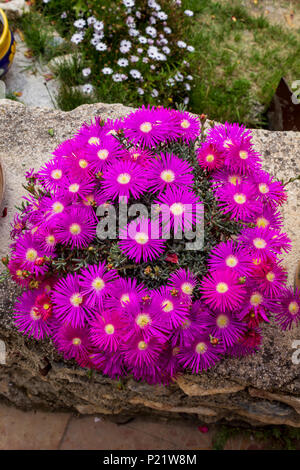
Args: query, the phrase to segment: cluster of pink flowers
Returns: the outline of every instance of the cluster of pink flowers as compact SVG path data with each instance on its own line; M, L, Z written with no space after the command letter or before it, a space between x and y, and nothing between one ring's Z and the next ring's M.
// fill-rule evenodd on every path
M260 157L253 148L250 132L236 124L219 125L209 130L205 141L193 150L201 132L200 120L186 112L160 108L143 107L121 119L103 121L98 117L90 125L84 124L73 138L64 142L54 152L54 157L35 174L33 170L26 175L30 194L25 200L21 213L16 215L11 234L14 240L8 267L13 279L27 290L18 298L14 311L15 326L23 333L40 340L49 336L65 359L75 359L80 366L98 370L115 379L131 374L137 380L145 380L151 384L167 384L186 368L197 373L212 366L226 355L238 357L256 352L262 341L260 325L273 317L284 330L300 322L300 293L286 287L287 274L280 261L281 254L290 250L290 240L282 230L282 218L278 208L287 199L283 186L261 168ZM209 182L220 211L240 224L240 235L216 244L209 254L206 273L194 275L192 266L181 266L170 274L167 284L152 290L138 279L121 277L116 266L107 261L107 254L97 263L84 262L90 249L104 244L96 238L97 217L96 210L98 205L117 206L119 201L136 202L146 197L169 208L173 233L182 228L178 210L201 202L197 193L195 173L200 170ZM152 222L138 217L133 222L136 234L133 238L123 237L118 241L121 252L137 264L161 258L167 248L164 238L150 230ZM197 168L167 148L176 143L191 149L199 163ZM192 228L204 214L186 214ZM60 259L65 262L65 275L57 269ZM76 258L84 263L76 269ZM71 256L61 257L66 251ZM127 235L128 226L122 229Z

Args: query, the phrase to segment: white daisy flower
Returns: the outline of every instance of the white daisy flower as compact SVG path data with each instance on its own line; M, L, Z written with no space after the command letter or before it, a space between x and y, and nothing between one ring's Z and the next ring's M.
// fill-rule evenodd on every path
M67 18L67 12L65 11L61 14L60 18L61 16L61 19L63 19Z
M163 28L165 33L167 34L171 34L172 33L172 29L168 27L165 27Z
M123 81L122 76L122 74L116 73L117 74L113 74L112 77L113 81L117 82L121 82Z
M191 87L189 83L185 83L184 86L187 91L190 91L191 89Z
M186 106L189 102L189 97L185 97L183 101Z
M187 16L192 17L194 14L194 12L190 10L188 10L188 9L184 11L184 14Z
M137 90L138 94L143 95L144 95L144 90L143 89L139 87L138 89L137 87Z
M71 38L71 42L73 42L75 44L79 44L84 39L84 35L83 32L81 32L73 34Z
M162 50L163 52L168 55L168 53L169 55L171 51L169 47L165 46L162 48Z
M128 32L130 36L135 37L137 37L139 35L139 31L137 29L131 28L130 28Z
M133 63L135 63L139 61L139 58L138 57L133 55L133 56L130 57L130 61Z
M141 74L138 70L134 69L131 69L133 70L129 70L131 71L129 72L131 76L135 79L139 79L143 76Z
M134 0L123 0L123 5L124 3L125 7L129 8L134 6L135 4Z
M81 29L85 27L86 25L86 21L83 19L79 19L77 20L72 24L75 26L75 27Z
M151 96L155 98L158 97L159 94L157 89L153 89L151 93Z
M87 18L87 23L89 26L95 24L97 20L96 19L94 16L91 16Z
M168 16L165 12L161 11L159 13L158 11L157 17L161 20L167 20Z
M188 47L187 45L187 50L190 52L194 52L195 50L195 48L193 46L189 45Z
M85 68L82 70L82 74L84 77L88 77L91 73L91 69L89 68Z
M193 80L193 77L191 75L187 75L186 79L187 78L189 80Z
M114 72L113 71L110 67L105 67L102 69L102 73L105 75L110 75Z
M177 41L177 43L178 47L182 48L186 48L187 46L187 44L183 41L179 40L181 41Z
M147 34L153 38L155 38L157 36L157 32L155 28L151 26L148 26L148 28L147 26L145 30L146 34Z
M147 42L147 38L143 36L139 36L138 39L141 44L146 44Z
M91 94L93 91L93 85L89 84L84 84L86 85L83 85L82 89L83 93L87 94Z
M96 46L96 50L98 51L102 51L100 52L107 50L107 45L105 43L101 42L99 42Z
M96 21L94 24L94 28L95 30L100 32L101 31L104 29L104 25L103 21Z
M127 59L125 58L120 58L117 62L117 63L120 67L124 67L128 66L128 62L129 63Z

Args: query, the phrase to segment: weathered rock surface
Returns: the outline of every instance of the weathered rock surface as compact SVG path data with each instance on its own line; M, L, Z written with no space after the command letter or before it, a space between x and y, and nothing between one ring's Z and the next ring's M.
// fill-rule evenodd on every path
M13 327L11 317L13 303L19 289L9 281L0 284L0 338L6 345L6 364L0 366L0 399L25 409L41 407L53 410L73 410L83 414L131 415L147 413L155 415L174 416L191 415L208 422L224 419L230 421L241 420L256 424L285 424L300 428L300 365L292 364L293 340L300 340L300 329L296 329L282 334L274 325L266 326L263 346L260 352L254 356L241 359L228 359L221 362L213 369L199 376L183 375L170 388L156 387L136 382L130 378L119 384L98 374L91 374L72 363L65 363L54 349L49 341L39 342L21 337ZM46 161L57 144L70 137L82 123L97 114L107 117L120 117L131 110L120 105L84 105L69 113L41 108L27 108L18 103L3 100L0 105L0 157L5 170L7 183L3 208L7 207L8 215L0 221L0 255L7 253L9 242L9 223L24 191L22 185L24 171L33 167L37 168ZM263 155L265 168L277 177L287 180L300 172L300 134L291 132L271 132L256 129L253 133L257 148ZM294 244L293 250L284 260L292 283L296 262L300 258L299 195L299 182L288 185L289 201L283 209L286 229Z

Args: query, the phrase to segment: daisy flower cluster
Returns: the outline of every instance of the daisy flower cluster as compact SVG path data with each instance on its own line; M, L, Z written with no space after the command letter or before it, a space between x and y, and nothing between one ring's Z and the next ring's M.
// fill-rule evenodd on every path
M190 10L184 11L179 4L171 0L122 0L114 2L90 2L90 9L80 11L79 15L71 25L72 31L70 41L84 51L84 65L82 71L82 75L86 82L82 90L87 94L91 94L98 89L104 90L105 86L129 93L129 101L137 103L163 104L167 105L172 101L176 100L188 104L193 81L191 62L194 56L194 47L187 42L189 23L191 14ZM59 8L59 0L52 0L44 7L48 12ZM63 18L66 22L70 20L68 15L65 11Z
M152 384L168 384L186 369L198 373L211 367L226 356L241 357L258 351L262 341L262 325L274 321L284 330L300 323L300 292L286 287L287 274L280 260L282 254L290 250L290 240L282 230L280 206L287 200L283 185L262 169L260 156L254 149L250 132L240 125L226 123L210 129L204 138L199 119L184 111L148 106L137 110L120 119L103 121L99 116L89 124L85 123L73 137L56 148L51 159L36 172L32 170L26 173L28 194L13 222L11 254L6 263L13 280L25 289L14 307L14 322L19 331L38 340L49 338L66 360L73 359L81 366L99 371L114 379L129 375ZM159 207L158 216L164 216L163 206L169 208L172 238L166 239L161 217L149 220L141 214L124 226L119 219L120 233L118 239L97 239L97 226L102 217L98 215L97 207L116 208L125 201ZM204 221L205 243L201 250L186 252L174 235L182 228L182 212L192 228ZM196 209L200 200L204 205L204 214Z

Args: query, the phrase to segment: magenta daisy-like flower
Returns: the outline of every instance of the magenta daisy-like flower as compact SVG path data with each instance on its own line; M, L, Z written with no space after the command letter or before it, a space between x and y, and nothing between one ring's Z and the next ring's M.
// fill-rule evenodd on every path
M24 287L28 287L30 282L33 278L33 274L28 271L23 269L21 261L19 260L10 259L8 266L8 269L13 280L15 282L21 286Z
M89 338L89 333L87 328L73 327L68 324L64 324L55 332L54 341L56 345L59 352L63 355L66 360L74 359L81 364L88 362L89 357L92 347Z
M246 330L246 324L241 323L236 315L226 311L222 312L217 312L211 313L208 317L207 322L207 326L209 327L211 335L216 338L220 340L222 344L226 348L233 345L242 335Z
M41 294L41 290L36 291L26 291L19 297L18 297L15 305L13 314L15 327L25 335L31 336L37 339L42 339L51 335L53 331L53 321L51 315L45 316L43 311L51 311L52 307L50 299L46 298L44 304L41 306L37 304L37 297Z
M251 131L246 129L245 125L240 125L236 123L232 124L225 121L225 124L215 126L208 131L206 140L215 144L222 151L227 151L230 145L232 145L234 141L238 141L244 138L249 143L251 143Z
M124 361L127 366L130 370L135 370L136 367L151 366L149 367L155 368L158 359L162 348L162 344L156 337L152 337L147 340L141 335L134 335L131 340L126 342L121 345L121 349L124 355Z
M289 330L293 326L297 326L300 322L300 289L296 289L295 291L291 288L285 288L282 293L279 299L279 305L277 314L275 317L276 322L279 324L282 330Z
M267 205L273 208L282 204L287 200L287 195L282 184L278 181L276 181L266 172L261 170L261 171L255 173L253 177L254 183L257 190L257 194L258 200Z
M263 207L262 212L256 216L255 220L254 221L256 225L257 228L270 228L279 230L282 228L283 224L283 218L280 212L279 211L275 212L273 208L269 207Z
M185 111L186 112L175 111L177 122L178 120L178 126L180 130L181 138L187 143L191 141L196 139L200 134L201 124L199 118L190 114L189 112Z
M134 145L139 145L144 148L145 147L151 148L159 143L169 141L174 139L180 137L180 132L174 113L173 113L166 109L154 108L142 106L144 107L128 115L123 121L124 129L124 134L126 138L133 142Z
M138 284L136 279L127 278L129 279L120 278L112 282L110 286L110 294L105 303L106 308L117 309L121 311L125 309L128 306L132 305L136 302L142 302L143 298L148 299L149 295L148 291L143 284Z
M60 279L55 285L51 293L51 297L54 305L54 311L55 315L59 320L67 323L76 328L82 328L90 317L90 313L87 308L85 298L80 284L78 275L76 274L67 274L66 278Z
M133 302L129 304L125 307L124 316L126 318L128 325L128 332L126 340L130 339L134 335L142 335L143 338L147 339L153 336L159 337L160 341L164 342L164 335L169 335L169 330L164 327L161 323L159 316L155 308L153 308L150 300L146 301L138 302Z
M45 253L48 256L54 254L57 241L54 231L54 230L55 229L50 226L47 227L46 224L36 231L36 235L35 233L36 238L40 244L42 249Z
M231 218L248 222L252 220L262 209L256 199L256 192L254 186L248 183L242 183L238 185L228 185L218 188L216 192L216 195L219 201L219 206L225 214L230 213Z
M196 152L198 160L200 167L209 171L218 170L224 166L224 154L217 149L213 144L209 142L204 142L201 146Z
M238 317L243 321L249 323L253 326L258 326L262 321L269 322L269 318L270 312L277 311L277 304L275 300L271 299L263 293L259 286L255 286L251 285L247 289L247 294Z
M148 182L148 189L153 192L161 192L168 187L192 189L193 184L193 179L192 168L189 164L173 154L165 154L161 153L156 159L152 159L148 167L149 171Z
M147 182L147 174L145 174L145 169L137 163L127 160L123 161L119 161L105 169L103 173L102 190L107 199L113 199L125 197L128 198L132 196L136 199L147 190L148 183Z
M157 290L152 291L151 298L152 296L152 302L151 306L152 310L156 312L160 319L162 326L170 330L179 327L187 319L188 315L188 304L182 299L176 296L172 295L172 289L166 286L162 286Z
M96 218L93 211L81 206L74 206L66 211L56 219L56 224L55 233L58 241L65 245L69 245L73 248L83 248L89 245L90 242L95 238L96 234L97 219Z
M183 297L192 297L194 289L197 283L195 276L187 269L186 270L181 268L170 275L168 282L168 286L173 290L174 289Z
M198 373L209 368L213 367L221 358L222 348L221 350L220 346L211 344L210 339L208 334L200 335L189 345L180 349L177 356L179 363L183 368L187 368L191 369L192 373Z
M109 295L110 291L110 287L113 281L119 277L115 269L107 270L106 264L107 263L103 262L98 265L90 265L86 268L81 270L79 277L79 281L82 288L83 293L86 297L86 305L93 307L103 307L103 300Z
M165 193L161 194L155 202L158 206L162 218L163 232L168 234L170 227L174 227L174 232L175 234L181 229L185 231L191 230L193 225L200 222L203 216L203 206L200 200L193 192L185 190L181 188L175 188L167 187Z
M240 284L238 275L230 269L225 270L218 270L210 272L202 279L200 289L203 301L213 309L218 309L223 312L226 310L232 310L237 308L243 302L245 295L245 288Z
M135 260L136 262L152 260L159 257L163 253L165 246L165 240L160 238L159 230L156 223L146 219L136 219L129 224L126 228L121 230L119 245L121 251L128 257Z
M90 162L91 166L95 173L102 172L110 164L114 164L117 159L125 156L126 152L124 148L120 144L116 138L112 136L105 136L99 143L89 146L85 151L86 158Z
M270 263L262 263L259 265L252 271L250 283L257 286L258 285L262 292L267 296L273 298L273 297L277 298L280 294L287 281L287 272L280 265L275 262Z
M69 198L73 201L78 201L76 200L82 199L93 191L95 186L95 181L90 178L86 178L83 180L77 176L77 177L74 176L70 177L66 176L68 177L64 177L61 183L61 189L66 195Z
M36 237L29 232L23 234L18 238L15 250L12 255L12 260L19 262L21 267L26 270L35 275L43 275L48 270L48 266L46 264L45 256L46 254Z
M213 270L223 270L228 268L231 269L241 276L245 276L248 275L252 267L251 262L251 258L248 253L246 249L242 248L237 242L231 240L227 240L229 241L222 242L217 245L211 250L210 257L208 261L209 266Z
M40 169L37 174L40 182L47 190L53 190L59 188L66 174L63 159L59 157L57 157L50 160L42 167Z
M118 350L125 332L125 324L124 319L121 319L119 313L114 311L106 311L101 312L97 314L95 318L91 323L90 335L91 341L96 347L102 350L110 352L114 352Z
M243 137L240 139L232 139L232 143L229 143L226 152L225 164L228 169L242 175L249 175L254 173L259 168L260 164L260 157L258 152L254 151L252 145L247 137Z
M72 202L72 199L64 193L61 192L54 195L43 197L40 202L40 209L41 221L40 225L45 224L47 229L50 225L52 227L56 225L56 217L64 212L66 208L70 206Z
M250 228L242 230L239 240L243 246L248 249L252 257L256 259L265 261L269 258L284 251L286 252L290 249L291 243L286 234L281 233L277 230L272 229L256 228L252 229Z

